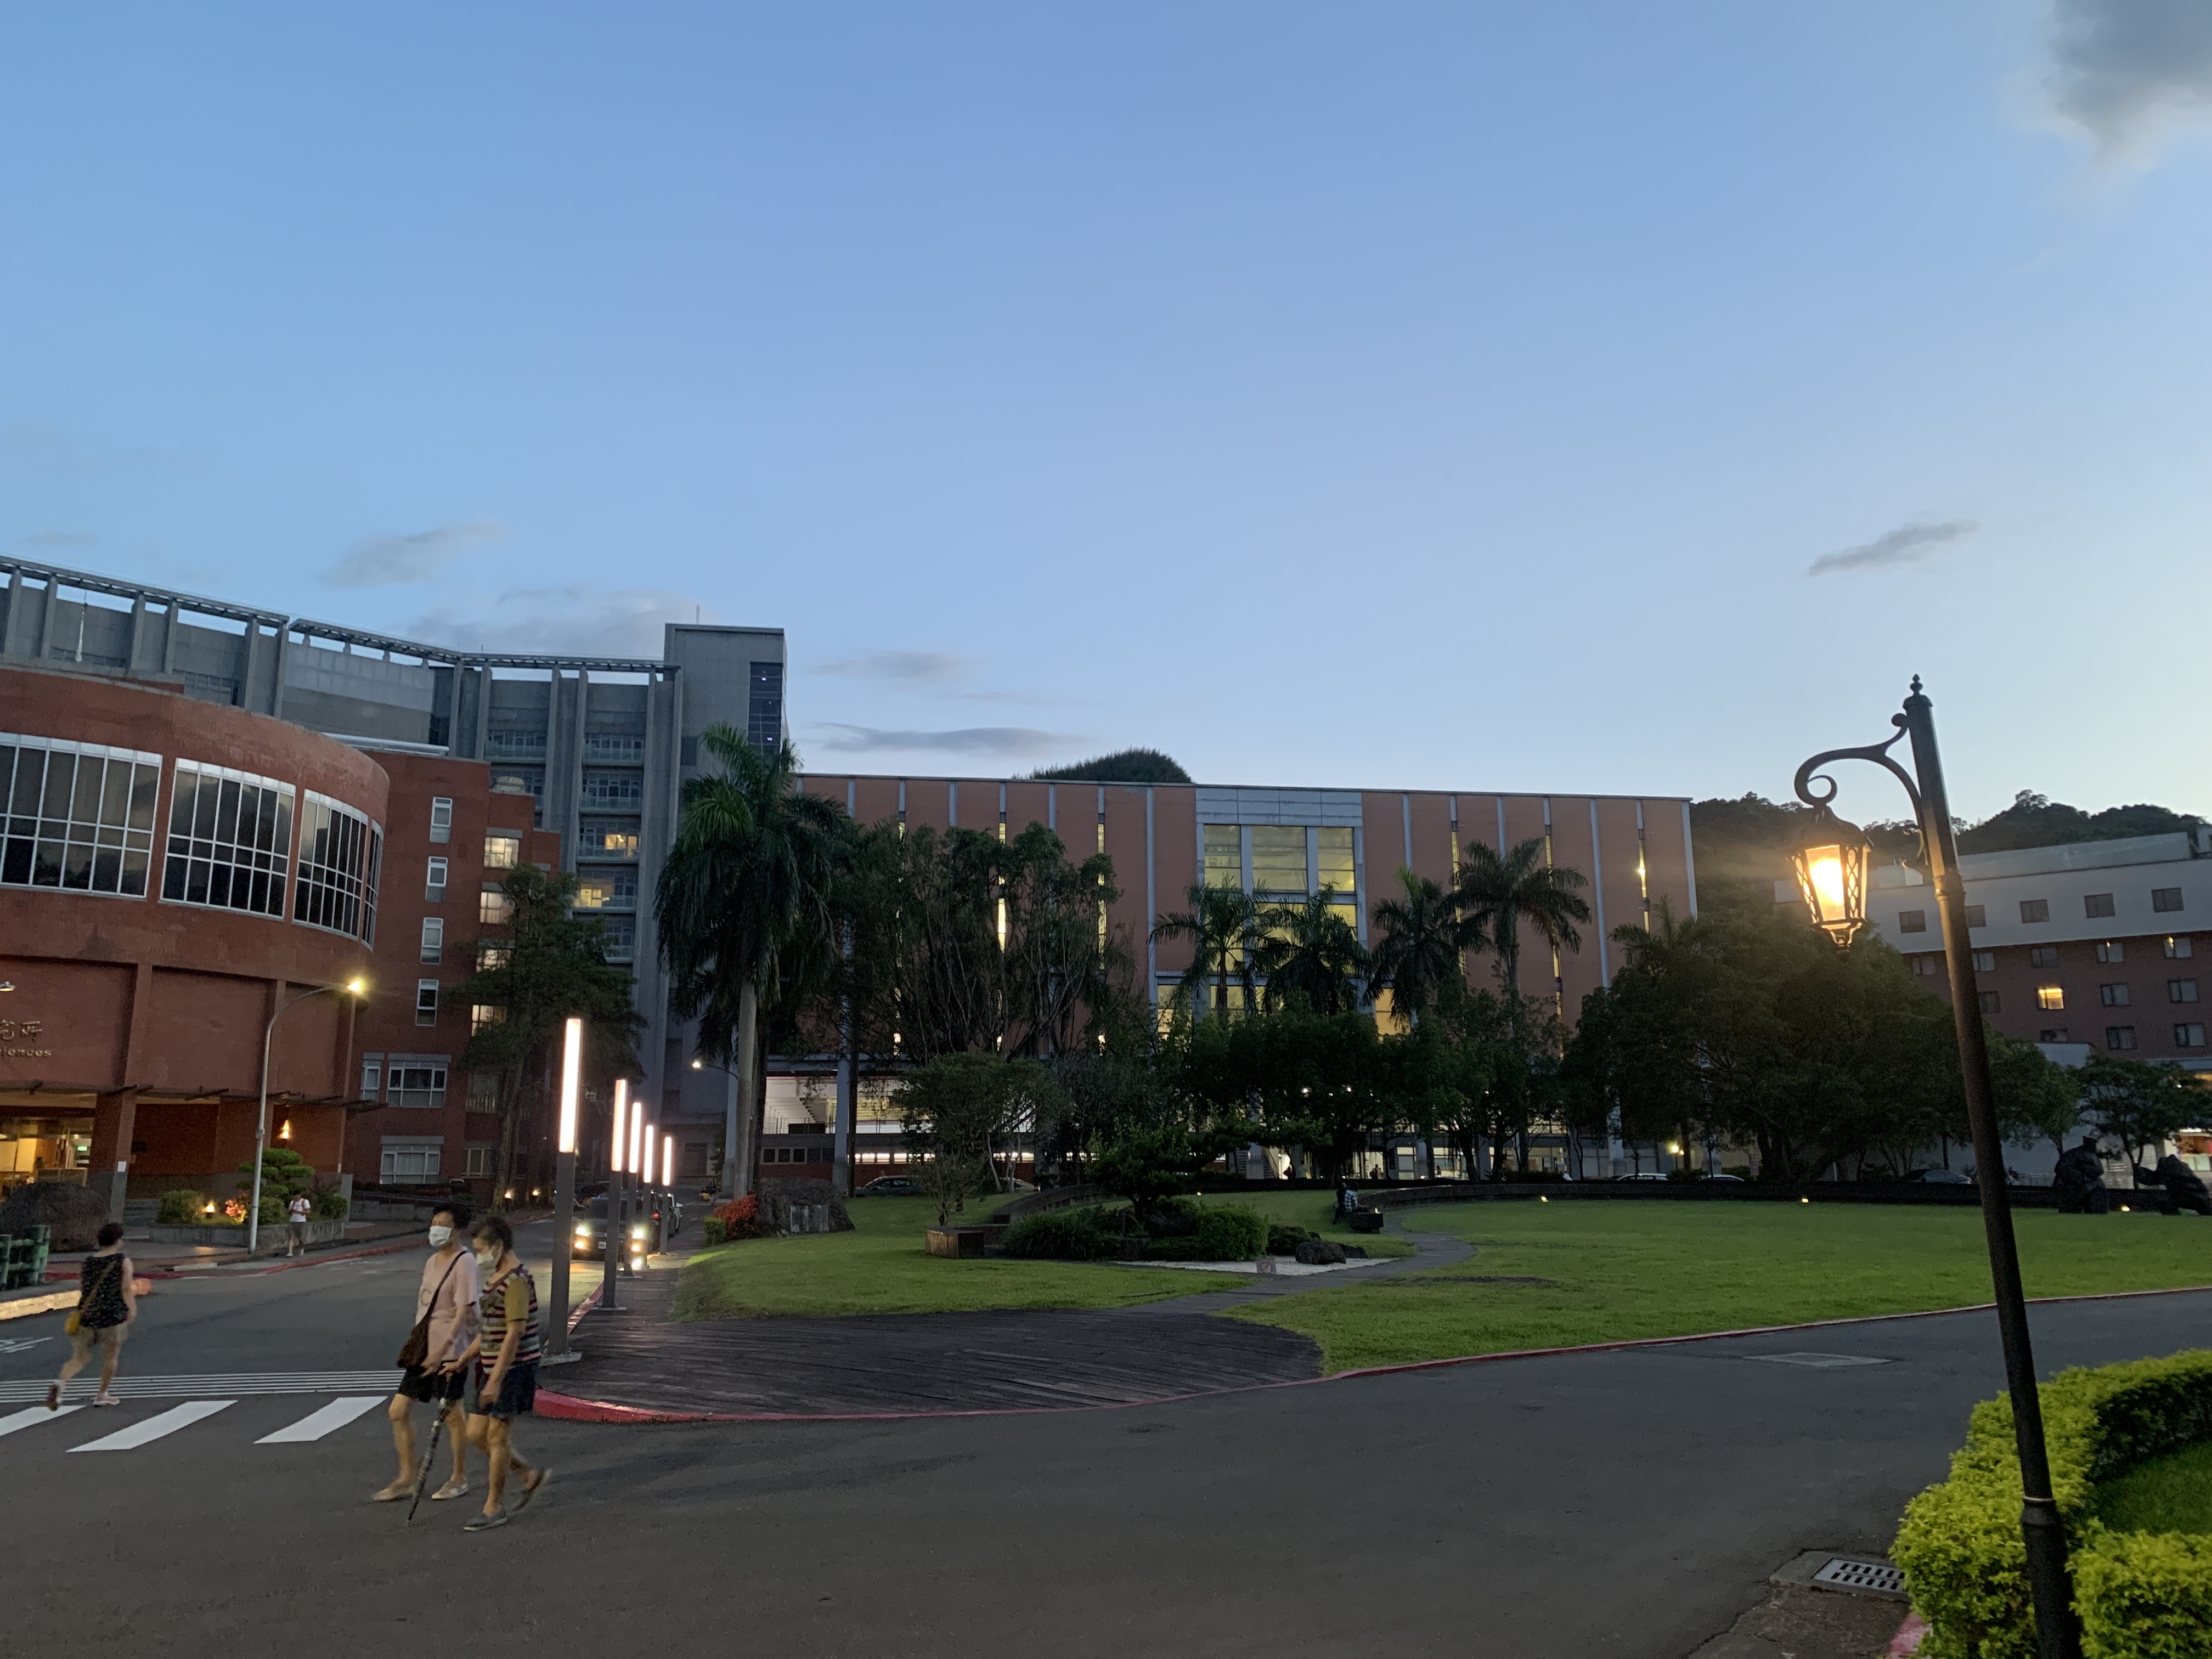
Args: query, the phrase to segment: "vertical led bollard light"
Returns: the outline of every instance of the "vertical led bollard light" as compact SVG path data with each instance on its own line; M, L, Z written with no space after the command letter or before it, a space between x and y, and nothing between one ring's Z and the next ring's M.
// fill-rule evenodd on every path
M615 1084L611 1134L608 1145L608 1176L603 1238L603 1267L602 1307L612 1311L622 1310L615 1297L622 1257L622 1241L627 1231L626 1207L623 1201L624 1157L627 1145L628 1079L617 1079Z
M568 1330L575 1201L577 1135L583 1041L583 1019L572 1017L565 1022L556 1124L554 1237L550 1267L550 1316L543 1335L542 1364L556 1364L580 1358L568 1344Z
M645 1157L645 1148L649 1144L642 1109L641 1106L632 1111L627 1166L632 1179L632 1189L635 1195L630 1225L625 1231L624 1261L630 1271L635 1272L635 1251L634 1232L640 1221L650 1213L649 1173Z

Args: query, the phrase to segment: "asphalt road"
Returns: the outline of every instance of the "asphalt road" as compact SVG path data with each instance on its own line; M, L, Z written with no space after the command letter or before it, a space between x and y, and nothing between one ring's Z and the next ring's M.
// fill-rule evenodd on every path
M1881 1549L1905 1496L1942 1474L1970 1404L2001 1386L1992 1321L1986 1315L1874 1324L1788 1336L1469 1366L1103 1411L872 1424L620 1427L532 1422L518 1439L556 1471L546 1495L505 1530L467 1536L453 1504L428 1505L414 1528L366 1495L389 1475L390 1439L374 1407L307 1438L258 1443L295 1425L302 1437L374 1389L313 1382L386 1364L410 1311L416 1261L403 1255L173 1287L149 1300L125 1360L132 1376L307 1374L307 1392L171 1394L9 1427L21 1404L0 1404L0 1456L10 1498L0 1517L10 1595L0 1652L112 1650L196 1659L386 1655L410 1648L485 1656L700 1649L793 1656L1438 1655L1680 1659L1762 1598L1765 1575L1806 1547ZM2034 1323L2045 1370L2212 1344L2212 1293L2039 1309ZM59 1360L58 1316L0 1326L0 1389L16 1401ZM181 1410L194 1420L137 1446L83 1455L73 1449ZM1802 1352L1875 1364L1771 1363Z

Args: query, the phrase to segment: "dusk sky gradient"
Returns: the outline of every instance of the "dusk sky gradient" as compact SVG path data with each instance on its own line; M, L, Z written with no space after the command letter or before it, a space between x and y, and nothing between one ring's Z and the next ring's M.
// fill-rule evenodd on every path
M2212 814L2197 738L2212 575L2212 7L2191 0L1334 4L1092 4L13 7L0 40L0 551L455 644L650 653L668 618L782 625L791 640L794 735L816 769L991 775L1141 742L1215 782L1781 796L1806 753L1878 738L1915 671L1936 696L1959 811L1979 817L2028 787L2091 808L2145 799ZM1844 811L1894 817L1902 800L1869 774L1845 780Z

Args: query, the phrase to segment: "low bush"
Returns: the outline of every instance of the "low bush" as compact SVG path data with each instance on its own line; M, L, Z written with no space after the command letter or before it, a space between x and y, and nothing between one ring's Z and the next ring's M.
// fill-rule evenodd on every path
M1129 1212L1124 1209L1106 1210L1097 1206L1071 1206L1038 1212L1020 1218L1009 1231L1004 1243L1005 1254L1014 1257L1084 1261L1108 1260L1121 1255L1124 1249L1122 1225Z
M702 1222L702 1247L713 1247L724 1243L727 1237L726 1223L717 1215L709 1213Z
M1319 1239L1320 1235L1313 1230L1273 1222L1268 1227L1265 1251L1270 1255L1294 1255L1300 1243Z
M722 1242L764 1237L768 1230L760 1218L758 1196L748 1193L717 1206L710 1213L709 1219L720 1221L723 1231Z
M317 1186L311 1194L313 1217L322 1219L344 1219L349 1212L349 1201L339 1187L334 1183Z
M2198 1351L2092 1370L2071 1369L2040 1389L2055 1496L2069 1529L2076 1596L2087 1659L2212 1659L2212 1537L2116 1531L2094 1517L2095 1485L2147 1458L2212 1437L2212 1352ZM2037 1650L2019 1522L2021 1492L2009 1399L2001 1397L1974 1407L1966 1445L1953 1458L1950 1478L1911 1500L1893 1550L1917 1610L1930 1626L1922 1659L2033 1659Z
M1250 1210L1218 1206L1200 1210L1193 1232L1156 1238L1145 1248L1146 1260L1214 1261L1252 1260L1264 1252L1268 1241L1267 1219Z
M201 1193L191 1189L173 1189L161 1194L156 1218L157 1224L172 1225L203 1224L222 1219L219 1215L211 1217L204 1213L207 1201Z

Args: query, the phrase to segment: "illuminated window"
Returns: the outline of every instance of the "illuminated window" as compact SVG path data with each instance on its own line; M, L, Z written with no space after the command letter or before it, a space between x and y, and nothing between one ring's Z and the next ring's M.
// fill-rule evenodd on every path
M2189 936L2170 936L2164 941L2164 954L2168 959L2188 958L2193 956L2192 942Z
M520 862L520 843L518 836L491 833L485 836L483 861L485 869L513 869Z
M1900 933L1919 933L1927 932L1927 914L1925 909L1916 909L1899 911L1898 930Z
M1307 832L1303 826L1253 826L1250 830L1253 884L1254 891L1304 894L1308 890Z
M2085 915L2087 919L2110 918L2115 915L2114 896L2109 893L2086 895L2084 898Z
M505 925L512 920L514 902L497 884L485 884L480 894L479 907L479 921L488 925Z
M1356 892L1357 880L1353 844L1353 830L1348 827L1324 827L1316 830L1318 884L1334 887L1339 895L1351 898Z
M575 903L577 908L592 910L635 908L638 880L635 870L624 870L595 871L583 876L579 884Z
M2136 1048L2136 1028L2129 1025L2107 1027L2106 1032L2106 1048L2111 1050L2131 1050Z
M440 903L445 900L448 871L448 860L442 856L432 856L428 859L426 867L425 902Z
M453 800L449 798L434 798L431 804L430 824L428 839L434 844L450 842L453 815Z
M381 851L381 830L361 813L309 790L301 813L300 842L293 912L295 921L373 943Z
M1242 830L1238 825L1209 824L1204 826L1205 882L1210 887L1242 889L1243 884L1242 842ZM1101 825L1100 850L1103 851L1103 829Z
M503 944L483 944L478 949L478 961L480 969L485 972L505 967L511 955L511 947Z
M2124 946L2122 941L2103 941L2095 947L2095 960L2101 963L2119 963L2124 961Z
M439 917L427 917L422 920L420 946L420 961L424 963L437 963L441 962L444 921Z
M432 980L419 980L416 1011L416 1024L419 1026L432 1026L436 1024L439 1004L439 981Z
M2174 1003L2197 1003L2199 1000L2197 981L2192 978L2168 981L2169 1001Z
M162 898L166 901L225 908L281 918L285 914L295 793L293 786L217 767L180 760L175 766Z
M2046 923L2049 920L2049 901L2045 899L2031 899L2019 901L2020 921L2024 924Z
M500 1022L504 1017L504 1008L492 1005L472 1005L471 1010L471 1028L472 1036L484 1029L488 1025Z
M637 856L639 838L635 823L628 821L585 820L580 830L580 856L596 859L605 858L634 859Z
M2152 893L2153 910L2158 912L2179 912L2184 908L2183 891L2179 887L2154 889Z
M2065 1005L2063 988L2053 986L2039 987L2036 994L2038 1008L2045 1011L2063 1011Z
M2125 1006L2130 1004L2130 987L2124 983L2106 983L2100 986L2101 1001L2105 1006Z

